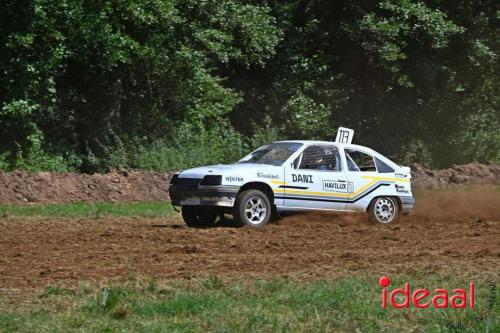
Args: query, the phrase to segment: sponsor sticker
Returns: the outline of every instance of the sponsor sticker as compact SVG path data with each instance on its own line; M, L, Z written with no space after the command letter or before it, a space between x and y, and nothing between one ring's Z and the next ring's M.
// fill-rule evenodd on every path
M400 185L396 184L395 185L396 190L398 193L402 193L409 194L409 190L406 190L405 186Z
M262 178L275 179L279 179L279 176L276 174L270 174L262 172L257 172L257 177Z
M340 181L323 180L323 190L326 191L340 193L348 193L352 192L353 184L352 182Z
M243 182L243 177L231 176L226 176L225 179L228 182Z
M309 183L313 183L313 180L312 175L300 174L292 174L292 181L294 182Z

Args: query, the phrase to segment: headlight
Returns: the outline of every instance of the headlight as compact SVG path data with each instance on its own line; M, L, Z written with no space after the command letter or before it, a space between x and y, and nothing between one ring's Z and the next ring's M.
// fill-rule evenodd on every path
M222 176L220 175L208 175L204 177L201 182L200 185L221 185L222 180Z

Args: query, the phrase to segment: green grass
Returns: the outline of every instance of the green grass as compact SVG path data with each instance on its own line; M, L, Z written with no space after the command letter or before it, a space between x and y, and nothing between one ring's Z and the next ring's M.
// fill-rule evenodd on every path
M151 217L163 217L168 216L174 213L172 206L167 202L140 202L136 203L86 203L64 204L35 205L31 206L25 205L0 205L0 216L47 217L87 217L110 216L128 216Z
M50 287L36 293L26 300L0 299L0 331L7 332L179 332L411 332L500 332L500 310L497 304L488 310L486 305L493 291L486 282L476 281L476 308L463 310L449 309L442 310L428 309L382 309L380 305L380 288L377 283L378 277L345 278L334 280L307 282L293 282L281 279L267 280L257 280L245 283L225 283L215 276L206 280L177 283L172 282L162 287L153 282L140 287L137 282L98 290L89 288L68 289L57 287ZM423 278L411 278L412 283L432 290L439 287L452 288L467 286L467 281L448 277L427 276ZM401 286L408 277L393 277L393 286ZM498 298L498 288L493 294Z

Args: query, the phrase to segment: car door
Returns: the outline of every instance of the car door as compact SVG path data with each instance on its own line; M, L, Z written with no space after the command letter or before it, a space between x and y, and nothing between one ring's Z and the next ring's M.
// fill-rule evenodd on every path
M386 186L391 185L380 176L377 170L377 166L376 159L368 152L355 148L346 148L344 149L347 168L348 181L353 185L353 190L349 196L349 201L346 206L346 210L365 210L373 197L375 191L380 191L380 188Z
M342 162L338 147L332 144L314 144L305 148L301 154L296 158L291 166L287 167L285 171L284 196L284 206L289 208L308 209L343 210L349 195L350 188L347 179L345 171L342 166Z

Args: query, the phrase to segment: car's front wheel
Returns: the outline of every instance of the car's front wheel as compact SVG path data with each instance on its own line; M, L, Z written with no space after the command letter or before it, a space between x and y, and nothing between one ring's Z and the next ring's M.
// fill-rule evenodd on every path
M369 207L369 216L371 221L375 223L389 224L395 222L399 216L399 206L395 198L389 197L376 197L371 203Z
M205 206L182 206L182 216L187 226L197 228L209 227L213 226L218 215L218 211L215 207Z
M237 198L234 209L234 219L237 224L245 224L250 226L259 228L268 224L272 213L272 207L269 199L265 193L255 189L251 189L240 193Z

